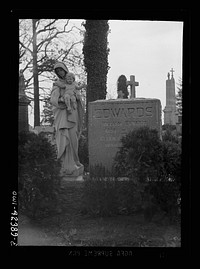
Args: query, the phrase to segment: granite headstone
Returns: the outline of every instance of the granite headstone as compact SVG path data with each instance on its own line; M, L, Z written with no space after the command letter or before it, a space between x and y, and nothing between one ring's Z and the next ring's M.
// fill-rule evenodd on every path
M88 134L89 150L89 162L90 166L100 165L104 166L108 170L112 170L113 159L115 156L121 145L120 139L124 135L130 131L142 126L148 126L153 129L157 129L160 136L161 134L161 104L160 100L156 99L144 98L138 98L134 99L127 99L105 100L99 100L89 103L89 130Z

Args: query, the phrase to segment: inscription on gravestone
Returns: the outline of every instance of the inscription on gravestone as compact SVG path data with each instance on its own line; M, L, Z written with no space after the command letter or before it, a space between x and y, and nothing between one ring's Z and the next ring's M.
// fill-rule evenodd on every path
M89 103L89 150L89 157L90 167L98 164L102 164L106 169L110 170L113 163L113 159L121 144L120 140L123 135L136 128L143 126L149 126L150 128L157 129L160 136L161 132L161 105L160 100L156 99L138 99L108 100L100 100Z

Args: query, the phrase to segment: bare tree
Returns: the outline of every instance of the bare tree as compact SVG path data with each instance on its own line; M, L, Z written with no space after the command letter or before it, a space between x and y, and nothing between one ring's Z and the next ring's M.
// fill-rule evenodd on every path
M48 87L44 87L45 83L53 79L53 66L57 60L64 61L68 66L77 67L78 70L82 72L83 67L82 60L82 56L76 45L81 44L83 36L79 33L83 30L69 24L70 20L46 19L27 19L25 20L20 20L19 25L20 30L19 41L19 51L20 63L24 67L20 68L28 75L25 76L26 80L25 82L27 91L30 97L34 102L34 126L40 125L40 101L43 101L48 93Z

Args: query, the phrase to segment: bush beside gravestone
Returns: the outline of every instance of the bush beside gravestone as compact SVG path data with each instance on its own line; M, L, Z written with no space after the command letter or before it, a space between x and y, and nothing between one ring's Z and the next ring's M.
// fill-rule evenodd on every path
M152 130L147 127L142 127L129 133L121 139L122 146L116 156L114 166L115 172L117 176L126 176L135 179L138 183L138 187L145 186L145 187L141 189L141 196L143 200L143 209L149 212L152 211L151 209L157 206L165 212L169 217L171 221L178 211L177 209L178 205L177 201L180 197L180 191L181 183L180 185L181 171L181 148L178 141L170 136L164 137L163 141L160 140L156 130ZM154 202L149 203L150 200ZM152 208L149 205L152 204Z
M130 214L134 212L139 211L144 213L144 217L147 221L151 221L154 215L158 213L162 216L166 216L171 220L176 217L178 204L177 202L180 198L181 152L180 141L169 135L163 136L163 140L159 139L158 132L147 127L142 127L129 133L121 139L122 145L116 156L113 168L112 174L108 175L105 168L101 164L90 167L90 174L85 180L83 184L82 208L84 212L93 215L108 216L118 214ZM120 181L120 177L127 177L129 180Z
M169 140L163 140L162 147L163 145L163 154L162 173L158 182L152 182L151 191L156 199L160 207L166 212L172 222L177 216L180 205L176 202L180 199L181 193L181 146L178 140L172 139L169 136Z
M58 205L58 195L60 188L60 179L59 175L60 169L60 163L57 161L55 148L42 133L38 135L33 133L25 132L20 132L18 139L18 178L19 200L19 210L23 210L32 218L45 215L55 210Z
M126 135L121 138L121 146L119 151L117 152L114 163L114 168L117 176L123 176L136 179L141 183L146 182L147 178L157 179L158 173L160 168L160 164L162 161L162 143L159 138L157 130L146 127L141 127L137 129L130 132Z

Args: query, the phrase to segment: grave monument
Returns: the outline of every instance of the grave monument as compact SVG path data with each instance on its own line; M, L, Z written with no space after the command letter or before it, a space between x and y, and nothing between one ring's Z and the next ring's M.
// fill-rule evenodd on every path
M127 99L129 94L127 87L128 87L127 82L126 76L124 75L120 75L117 81L117 94L118 94L117 98L122 99Z
M135 80L135 76L133 75L130 76L130 81L127 81L127 85L130 85L131 89L130 91L131 93L130 97L131 99L136 98L136 94L135 87L138 86L139 86L139 82L136 82Z
M131 85L131 99L120 99L119 97L115 100L99 100L89 103L88 139L89 145L89 162L90 166L100 165L104 166L107 170L111 171L114 158L121 145L120 138L130 131L143 126L148 126L153 129L157 129L160 136L161 134L161 103L159 99L143 98L136 98L135 90L134 87L139 85L139 83L135 81L135 77L132 75L130 80L127 84Z
M178 113L176 108L176 104L175 87L175 80L173 76L174 71L173 68L170 70L171 74L171 79L170 77L170 73L167 74L168 78L166 81L166 105L164 111L163 109L164 115L164 124L175 125L178 123Z
M29 131L28 116L28 106L30 102L30 101L26 95L25 92L25 83L24 76L22 70L20 70L19 75L19 96L18 113L18 132L25 131Z

